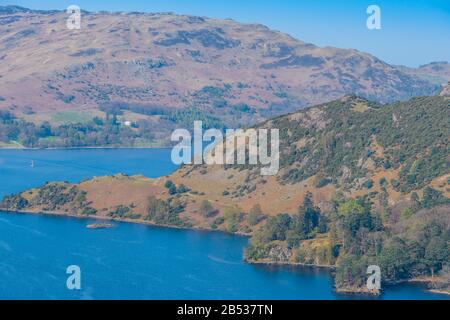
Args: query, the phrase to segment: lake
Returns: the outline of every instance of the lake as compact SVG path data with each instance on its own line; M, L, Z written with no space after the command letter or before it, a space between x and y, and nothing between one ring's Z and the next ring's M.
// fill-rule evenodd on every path
M243 251L248 242L247 238L216 232L206 232L153 227L136 224L114 222L115 228L92 230L85 227L94 220L0 212L0 299L353 299L362 297L338 295L333 292L333 282L329 271L325 269L304 267L251 265L243 262ZM41 185L47 181L61 180L75 182L91 177L121 173L132 175L137 174L154 177L170 174L177 167L170 161L170 149L75 149L71 150L0 150L0 196ZM449 296L425 292L421 286L406 284L387 288L381 299L449 299ZM81 290L68 290L66 268L71 265L78 265L81 270Z

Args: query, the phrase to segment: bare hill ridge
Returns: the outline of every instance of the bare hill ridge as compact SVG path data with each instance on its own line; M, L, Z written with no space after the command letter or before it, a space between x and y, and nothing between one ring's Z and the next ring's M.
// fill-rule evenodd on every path
M45 114L68 110L83 111L97 116L99 107L106 104L139 105L158 122L159 107L171 110L196 107L229 123L255 123L274 115L296 110L305 106L332 100L347 94L354 94L382 102L407 99L413 96L433 94L439 91L439 84L408 70L388 64L369 54L358 51L328 47L321 48L258 24L244 24L233 21L163 13L82 13L82 30L67 30L66 25L67 13L60 11L37 11L19 7L0 7L0 108L34 121L55 120Z

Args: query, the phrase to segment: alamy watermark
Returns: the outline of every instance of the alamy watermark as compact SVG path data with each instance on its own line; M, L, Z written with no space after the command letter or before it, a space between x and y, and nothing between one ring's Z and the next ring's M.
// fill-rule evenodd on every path
M377 5L369 5L367 8L366 12L370 15L367 19L366 21L366 25L369 30L377 30L381 29L381 10L379 6Z
M77 265L71 265L67 267L66 272L66 273L70 275L67 279L66 284L67 288L70 290L80 290L81 288L81 270L79 266Z
M261 166L261 175L274 175L278 173L279 167L279 129L225 129L225 141L222 131L218 129L208 129L203 133L202 121L194 121L193 137L187 129L177 129L171 134L171 142L178 142L172 150L171 157L173 163L178 165L185 164L203 164L212 165L216 164L221 165L226 164L230 165L237 164L243 165L245 164ZM203 145L204 142L211 142L205 149ZM270 136L270 145L269 142L269 134Z
M75 30L81 29L81 10L79 6L75 5L70 5L67 9L66 11L69 16L66 21L66 25L69 30Z
M369 265L367 269L367 274L371 275L368 277L366 285L367 285L367 289L372 290L380 290L381 288L381 270L379 266L375 265Z

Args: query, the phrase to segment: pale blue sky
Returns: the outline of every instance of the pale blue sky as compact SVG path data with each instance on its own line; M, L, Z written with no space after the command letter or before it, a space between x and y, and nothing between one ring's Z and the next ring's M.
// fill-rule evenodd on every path
M334 46L344 48L353 48L371 53L389 63L416 66L433 61L450 61L450 0L373 0L369 1L359 0L318 0L314 1L290 0L151 0L144 1L132 0L123 1L115 0L98 1L92 0L0 0L0 4L14 4L36 9L63 9L71 4L75 4L88 11L104 10L109 11L172 11L178 13L223 18L230 18L242 22L261 23L273 28L287 33L301 40L321 46ZM366 27L366 9L371 3L381 7L382 21L382 29L369 31Z

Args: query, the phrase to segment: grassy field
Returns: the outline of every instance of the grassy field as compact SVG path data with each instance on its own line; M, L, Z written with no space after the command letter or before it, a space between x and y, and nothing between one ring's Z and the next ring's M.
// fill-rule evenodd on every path
M95 117L105 118L104 112L97 110L76 110L78 111L70 110L63 110L65 111L51 112L43 112L27 115L20 115L19 117L24 119L25 121L32 122L36 124L40 124L47 121L54 125L58 125L76 123L85 123L91 120Z
M62 111L56 113L52 115L51 120L54 123L68 124L69 123L85 123L92 119L92 114L88 113L84 113L72 111Z

